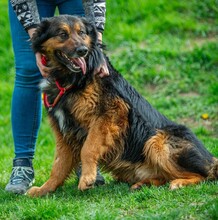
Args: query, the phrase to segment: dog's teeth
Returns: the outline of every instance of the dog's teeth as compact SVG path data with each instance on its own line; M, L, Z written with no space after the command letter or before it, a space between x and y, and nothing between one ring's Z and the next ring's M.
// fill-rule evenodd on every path
M63 52L58 53L65 59L68 61L69 61L70 65L71 65L71 68L73 68L72 72L73 70L78 72L78 70L79 72L81 68L79 68L81 67L77 65L69 58L71 57L69 57Z
M78 69L80 69L80 67L75 65L76 64L73 64L73 68Z
M68 56L62 52L62 56L68 60L69 60Z

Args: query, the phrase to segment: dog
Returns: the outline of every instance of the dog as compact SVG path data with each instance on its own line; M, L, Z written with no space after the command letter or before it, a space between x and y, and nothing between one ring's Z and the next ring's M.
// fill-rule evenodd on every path
M97 32L93 24L84 18L72 16L64 15L46 19L41 22L31 40L34 52L39 52L45 55L47 65L51 70L48 78L43 79L40 85L44 94L44 100L50 122L56 136L56 154L50 177L41 187L33 187L29 189L28 196L42 196L55 191L81 163L82 171L78 186L78 190L85 190L93 187L95 182L98 163L106 171L110 172L117 180L129 183L132 189L138 189L144 185L153 185L158 186L169 183L169 189L176 189L187 185L196 184L206 180L216 180L218 176L218 159L213 156L187 127L178 124L168 119L149 104L115 69L102 51L97 39ZM109 72L109 76L101 78L93 72L106 62Z

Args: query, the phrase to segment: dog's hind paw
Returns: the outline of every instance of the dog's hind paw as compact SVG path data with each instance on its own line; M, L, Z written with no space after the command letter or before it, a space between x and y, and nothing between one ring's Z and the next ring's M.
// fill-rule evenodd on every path
M187 185L186 180L181 179L178 179L171 181L169 188L171 190L175 190L181 188L186 185Z
M172 190L184 187L184 186L197 184L201 182L205 179L204 177L197 174L193 174L191 177L190 175L188 179L175 179L171 181L169 189L170 188Z
M141 189L143 184L137 183L135 184L133 184L130 188L131 191L137 190Z

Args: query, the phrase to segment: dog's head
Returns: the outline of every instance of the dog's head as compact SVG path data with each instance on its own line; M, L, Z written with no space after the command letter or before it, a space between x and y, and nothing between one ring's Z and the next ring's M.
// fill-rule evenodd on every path
M48 66L53 69L53 73L62 71L66 74L78 74L83 75L87 73L92 73L94 69L99 67L99 66L103 60L103 55L99 47L98 48L97 32L93 24L89 23L85 18L79 17L66 15L62 15L43 20L37 28L31 40L34 52L39 52L45 55L47 60Z

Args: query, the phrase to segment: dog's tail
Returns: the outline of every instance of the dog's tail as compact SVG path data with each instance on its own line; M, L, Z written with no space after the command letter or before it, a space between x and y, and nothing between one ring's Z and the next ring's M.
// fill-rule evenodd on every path
M218 159L214 157L213 160L213 162L208 173L208 177L206 178L209 180L214 180L218 179Z

